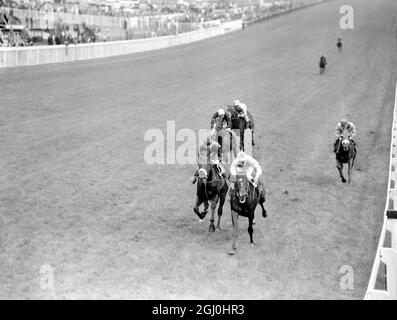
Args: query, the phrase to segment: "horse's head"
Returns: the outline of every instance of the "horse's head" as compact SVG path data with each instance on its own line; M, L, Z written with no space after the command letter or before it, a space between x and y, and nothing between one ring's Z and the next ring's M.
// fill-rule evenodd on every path
M246 176L238 176L236 180L236 195L240 203L245 203L247 198L249 194L249 184L248 180Z
M226 112L227 112L231 119L235 119L238 118L238 114L236 110L234 105L228 105Z
M198 174L198 178L202 181L207 179L208 177L208 173L209 169L207 165L205 169L203 165L200 169L199 167Z
M349 149L350 144L350 140L348 138L344 138L341 143L342 147L344 151L348 151Z

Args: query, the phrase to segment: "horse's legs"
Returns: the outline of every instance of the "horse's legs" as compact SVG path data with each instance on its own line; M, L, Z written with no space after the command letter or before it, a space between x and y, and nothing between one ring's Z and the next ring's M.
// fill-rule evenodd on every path
M351 181L351 177L352 171L354 160L355 159L350 159L348 163L348 182L350 185Z
M219 198L219 197L217 194L211 202L210 209L211 207L211 217L210 221L209 232L213 232L215 231L214 220L214 215L215 211Z
M249 217L249 221L248 232L250 236L250 242L252 246L254 245L253 236L253 225L252 227L253 223L254 215L253 215Z
M199 197L197 196L195 204L193 210L197 215L200 219L201 221L205 216L204 212L202 213L199 212L199 208L203 201L199 199ZM207 210L208 208L208 202L207 204Z
M226 198L226 196L228 188L225 187L227 187L225 184L224 188L226 189L225 192L221 191L219 203L218 210L218 216L217 229L220 230L221 230L220 226L220 222L223 211L223 206L225 202Z
M202 214L204 215L204 218L208 212L209 204L210 203L206 200L205 202L204 200L204 210Z
M230 255L234 255L236 252L236 243L238 235L238 213L232 209L231 212L232 221L233 229L232 244L232 248L230 252L229 253Z
M262 213L263 218L266 218L267 217L267 213L265 209L263 203L264 205L265 199L265 192L264 190L260 190L259 201L258 200L260 207L261 205Z
M252 137L252 146L255 146L254 139L254 133L253 129L251 129Z
M223 140L221 136L218 136L218 142L220 146L218 149L218 158L221 159L222 159L223 149L222 151L223 147L223 143L222 139Z
M242 129L240 129L240 150L244 151L244 130Z
M338 161L337 162L337 168L339 172L341 179L343 183L346 183L346 180L343 175L343 163L342 163Z

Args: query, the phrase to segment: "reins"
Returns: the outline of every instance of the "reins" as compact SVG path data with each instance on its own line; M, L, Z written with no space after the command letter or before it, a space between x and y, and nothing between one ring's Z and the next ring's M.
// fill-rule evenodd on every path
M216 179L213 178L211 181L207 181L203 183L204 185L204 190L206 198L209 200L207 189L207 184L209 184L215 182L222 182L225 180L221 178L222 179L218 179L214 178ZM214 165L211 169L212 170L214 169ZM219 174L218 174L219 176L221 175ZM216 170L215 171L216 173Z

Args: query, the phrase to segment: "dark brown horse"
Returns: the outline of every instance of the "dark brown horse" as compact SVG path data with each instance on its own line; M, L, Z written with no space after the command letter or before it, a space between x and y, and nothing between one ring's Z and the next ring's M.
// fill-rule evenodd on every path
M249 222L248 232L250 236L250 241L251 245L254 245L253 236L253 223L255 210L258 202L262 209L262 215L264 218L267 216L266 211L263 205L265 201L265 191L263 185L262 185L260 190L250 182L246 176L237 176L235 184L235 189L230 192L231 213L232 217L233 231L233 237L232 250L228 253L233 256L236 252L236 241L238 237L238 219L239 215L243 216L248 218Z
M199 163L199 169L196 174L197 180L197 191L195 204L193 210L202 221L208 212L209 205L211 208L211 215L209 231L214 232L215 231L214 220L214 214L218 203L219 203L218 210L218 217L217 228L220 229L220 220L222 215L224 202L225 202L228 189L228 180L230 176L229 168L222 163L215 163L211 160L210 153L214 157L214 152L218 152L219 145L211 145L208 155L206 163ZM199 208L201 204L204 204L204 211L200 213ZM222 173L219 171L222 170Z
M247 114L250 121L249 122L248 127L245 119L239 116L238 112L236 111L234 106L232 105L228 105L228 107L226 111L229 115L231 119L231 128L232 130L237 129L239 130L240 142L240 150L244 150L244 134L246 129L250 129L251 130L252 138L251 142L253 147L255 145L254 140L254 120L251 114L247 111Z
M325 59L321 58L319 63L320 73L320 74L324 73L325 69L326 69L327 63Z
M343 175L343 164L346 163L348 164L348 183L352 182L351 181L351 176L357 151L355 144L350 138L344 138L340 139L335 151L336 155L336 165L340 175L340 177L343 183L346 183L346 180Z

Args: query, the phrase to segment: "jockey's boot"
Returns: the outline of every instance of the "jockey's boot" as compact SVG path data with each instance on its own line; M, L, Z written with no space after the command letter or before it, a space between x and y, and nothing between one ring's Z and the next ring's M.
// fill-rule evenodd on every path
M195 184L197 180L198 175L198 171L197 170L191 179L191 184Z
M264 192L264 186L263 182L259 177L258 182L256 187L258 190L260 194L263 190Z
M226 172L223 167L222 167L220 163L218 163L217 166L219 174L225 179L227 180Z

